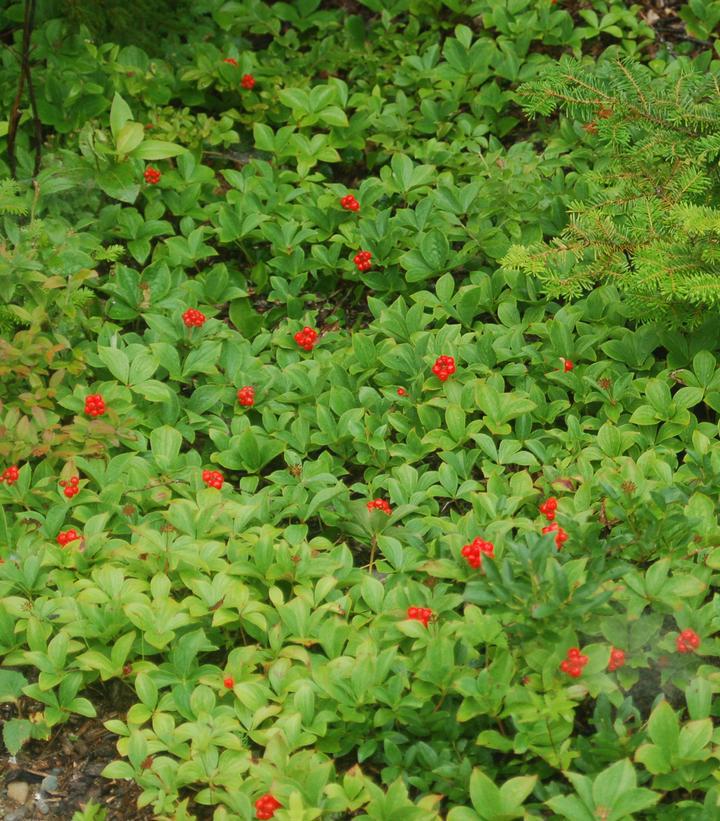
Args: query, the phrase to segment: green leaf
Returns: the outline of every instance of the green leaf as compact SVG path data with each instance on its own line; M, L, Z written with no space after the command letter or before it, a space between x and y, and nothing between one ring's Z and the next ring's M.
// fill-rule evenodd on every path
M134 122L127 122L120 130L116 138L116 153L119 155L126 155L133 151L144 140L144 129L142 124Z
M114 165L102 171L97 177L98 184L102 191L112 198L131 204L135 202L140 190L140 185L129 162L118 165Z
M592 794L596 806L605 806L613 808L617 799L627 791L635 788L637 784L635 770L632 763L627 759L615 763L601 772L594 780Z
M23 719L14 718L8 720L3 723L3 741L10 755L15 756L26 742L30 739L31 735L32 726L30 721Z
M23 689L28 683L27 679L21 673L11 670L0 670L0 703L16 701L22 694Z
M490 820L502 817L503 809L500 789L479 769L475 768L470 778L470 797L474 808L482 819Z
M110 112L110 126L113 139L117 142L120 132L127 122L133 120L133 115L128 105L122 97L116 92L114 95Z
M138 159L147 160L160 160L178 156L185 153L188 149L175 143L168 141L152 139L145 139L138 147L133 150L131 156Z
M449 244L445 234L438 229L433 229L429 233L422 237L420 244L420 251L425 262L429 269L436 273L440 273L444 269L447 259L449 251Z
M179 454L182 444L183 438L180 432L174 428L169 426L162 426L153 430L150 435L150 442L153 456L161 470L165 471L170 470L173 462Z
M652 712L648 722L648 732L653 742L661 748L666 755L671 756L676 752L679 738L679 723L677 715L667 701L663 699Z

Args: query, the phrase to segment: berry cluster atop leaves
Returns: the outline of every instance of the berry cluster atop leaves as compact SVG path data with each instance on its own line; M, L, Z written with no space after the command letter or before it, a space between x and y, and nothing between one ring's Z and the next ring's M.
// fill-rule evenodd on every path
M306 325L302 330L295 333L294 338L297 344L306 351L311 351L316 343L318 335L317 331Z
M456 370L455 360L452 356L442 355L436 359L431 371L442 381L446 381Z
M258 819L271 819L274 815L276 810L282 807L281 803L270 793L266 793L255 801L256 817Z
M351 194L343 196L340 200L341 208L355 212L359 211L360 206L358 200Z
M676 648L679 653L685 654L690 653L699 648L700 644L700 637L693 629L686 629L680 633L676 640Z
M186 326L190 328L195 327L200 327L206 322L206 317L203 313L196 309L190 308L182 316L183 321Z
M609 663L607 668L609 672L613 672L625 665L626 659L626 654L622 649L611 648Z
M57 544L63 547L69 543L80 538L79 535L75 529L70 529L59 533L57 537Z
M568 535L558 523L553 521L550 525L542 528L542 534L555 533L555 542L558 550L562 549L563 544L567 541Z
M225 58L223 62L232 65L236 67L238 66L238 61L234 58Z
M58 483L63 489L64 497L70 498L74 497L79 491L79 476L74 476L67 482L62 480Z
M378 498L367 502L367 507L368 511L378 510L388 515L391 515L392 511L391 507L388 502L382 499Z
M244 74L241 79L241 85L244 89L248 90L252 90L256 82L254 77L250 74Z
M565 673L575 678L580 676L584 667L589 661L588 656L581 654L580 649L576 647L568 649L566 658L560 665L560 670Z
M228 689L232 689L234 686L234 678L230 676L224 678L223 683L224 687Z
M486 541L477 536L472 542L463 546L461 554L472 568L477 569L481 567L483 555L494 558L494 543Z
M151 185L155 185L160 181L161 177L161 172L157 169L149 165L144 172L144 178L147 183Z
M372 255L370 251L360 251L355 256L353 260L358 271L363 272L370 270L372 266L371 259L372 259Z
M0 484L4 482L9 486L11 486L16 483L19 477L19 472L18 467L14 465L5 469L0 476Z
M98 394L85 396L85 414L94 417L102 416L106 411L106 406L102 395Z
M249 407L254 406L255 394L255 389L251 386L244 386L237 391L237 397L238 401L242 406Z
M222 488L224 481L223 474L219 471L204 470L202 474L202 481L209 487L220 489Z
M433 613L430 608L425 608L414 606L412 606L407 609L407 618L411 620L417 620L422 622L425 627L427 627L429 622L432 617Z
M539 506L540 513L544 514L548 521L554 521L558 504L556 497L550 497Z

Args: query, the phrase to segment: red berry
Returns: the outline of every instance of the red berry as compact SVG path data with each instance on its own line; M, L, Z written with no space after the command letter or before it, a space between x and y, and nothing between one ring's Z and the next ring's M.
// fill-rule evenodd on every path
M494 546L492 542L489 542L477 537L469 544L463 546L461 553L471 567L477 569L481 567L483 555L494 558Z
M368 511L379 510L383 512L388 515L392 515L392 510L388 502L382 499L378 498L367 502L367 507Z
M553 521L555 517L558 504L556 497L550 497L539 506L539 511L545 515L548 521Z
M371 252L367 251L359 251L353 259L354 263L359 271L363 272L369 270L372 266L371 262L372 256Z
M79 484L79 477L77 476L73 476L70 480L71 485L76 486Z
M71 486L67 487L65 487L63 491L64 495L68 498L71 498L79 491Z
M407 391L402 387L397 388L397 395L403 397L407 395Z
M680 633L676 640L676 647L678 652L683 653L691 653L700 646L700 638L698 634L691 629L686 629Z
M360 206L358 202L354 196L349 194L341 198L340 203L343 208L350 211L357 212ZM356 258L356 265L357 263L357 256Z
M236 67L238 66L238 63L236 59L232 58L225 58L223 62L229 64L230 64Z
M16 483L19 477L19 472L18 467L14 465L5 469L0 476L0 484L4 482L9 486L11 486Z
M269 819L273 817L276 810L282 807L281 803L270 793L267 793L256 800L255 804L256 812L256 818L261 819Z
M75 529L70 529L59 533L57 537L57 543L61 546L66 546L70 542L81 538Z
M432 372L442 381L446 381L450 375L456 372L456 367L454 357L443 355L437 358L432 368Z
M311 351L316 343L318 336L317 331L306 325L302 330L295 333L294 338L297 344L306 351Z
M564 529L559 526L557 522L553 522L549 525L542 528L542 534L546 534L552 532L556 533L555 540L556 545L559 551L560 550L565 541L569 538Z
M574 369L574 363L570 360L566 359L562 359L563 363L564 372L568 372Z
M208 487L212 487L217 489L221 489L224 481L224 479L221 472L206 470L202 474L202 480Z
M106 410L104 399L99 393L94 395L88 395L85 399L85 414L94 417L96 417L104 414Z
M132 670L132 666L130 663L126 663L123 667L122 672L123 676L127 676L131 674Z
M153 185L157 184L160 180L161 174L159 170L149 165L144 172L144 178L147 183Z
M206 322L206 316L200 311L190 308L182 316L183 321L186 326L190 328L193 327L200 327Z
M411 620L417 620L422 622L425 627L427 627L429 622L432 617L432 610L428 608L421 608L412 606L407 609L407 618Z
M234 686L234 682L235 684L233 677L229 676L225 678L224 678L223 682L224 686L228 689L232 689Z
M245 74L241 79L241 86L245 89L250 90L254 88L255 82L255 78L250 74Z
M245 386L237 391L237 398L240 404L246 407L250 407L254 405L255 391L252 386Z
M611 648L610 658L608 665L608 671L612 672L624 666L626 661L625 652L619 649Z

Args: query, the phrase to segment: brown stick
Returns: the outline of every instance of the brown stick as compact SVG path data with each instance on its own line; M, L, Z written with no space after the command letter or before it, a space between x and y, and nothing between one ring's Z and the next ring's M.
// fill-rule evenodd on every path
M8 128L8 160L11 176L15 179L17 166L16 153L16 147L17 131L21 115L20 106L26 81L28 86L28 91L32 110L35 135L35 155L34 176L38 173L41 159L42 137L42 128L37 109L36 99L32 82L30 67L30 56L31 38L35 14L36 0L25 0L23 27L23 34L20 73L17 91L10 114Z

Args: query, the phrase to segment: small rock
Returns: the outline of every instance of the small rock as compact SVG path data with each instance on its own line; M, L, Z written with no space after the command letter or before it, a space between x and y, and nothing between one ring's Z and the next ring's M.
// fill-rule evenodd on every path
M52 793L58 790L58 779L56 775L50 774L43 779L41 783L41 790L48 793Z
M29 786L26 782L18 781L8 783L7 788L7 793L9 798L16 803L20 805L25 804L29 793Z
M21 808L8 814L4 817L4 821L23 821L26 816L26 807L21 807Z
M50 809L47 803L41 799L37 798L35 804L36 808L41 814L45 815L49 814Z

